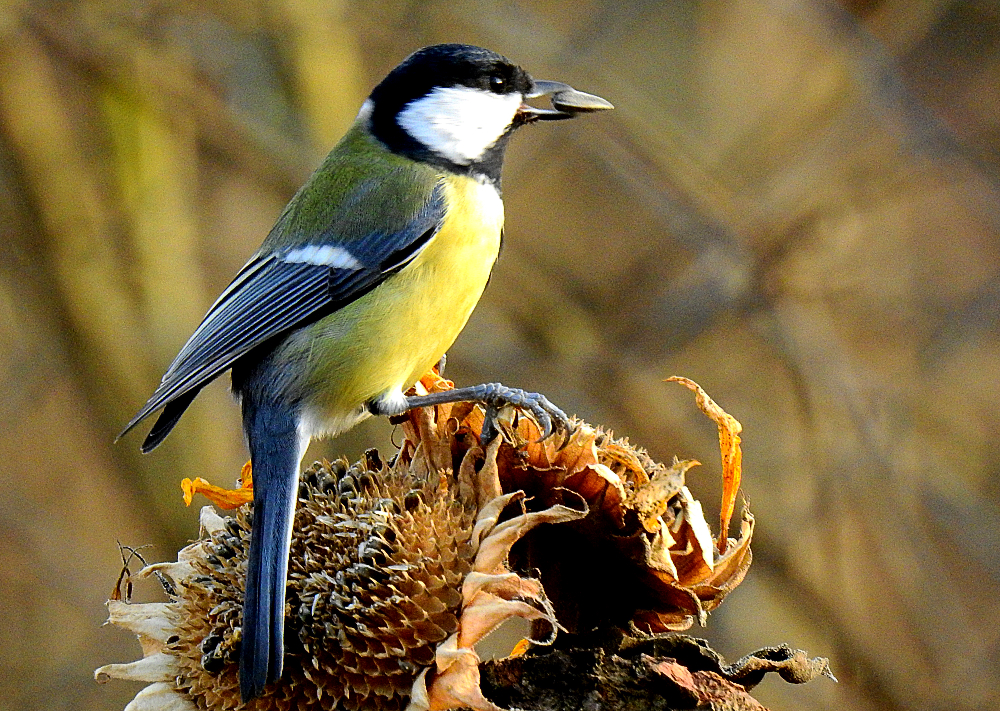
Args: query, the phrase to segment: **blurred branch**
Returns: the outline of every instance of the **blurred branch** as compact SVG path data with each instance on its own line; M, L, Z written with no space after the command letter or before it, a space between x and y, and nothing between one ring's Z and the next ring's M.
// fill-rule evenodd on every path
M80 131L74 108L67 101L56 69L42 46L27 35L8 40L0 60L0 109L5 127L28 182L45 229L55 282L50 286L87 347L77 356L89 362L88 368L103 375L107 410L117 411L117 403L146 386L142 371L134 368L134 354L142 350L140 322L132 299L123 287L115 245L119 231L115 223L117 212L97 178L104 173L86 148L90 143Z
M256 179L285 193L293 192L311 168L309 155L300 144L264 126L249 124L238 116L213 87L199 80L185 63L178 65L176 56L154 51L138 28L109 23L98 29L83 15L81 7L61 6L56 9L37 9L26 21L62 60L87 75L119 89L152 106L168 107L171 113L188 117L196 131L199 144L253 175ZM71 20L60 13L73 11L82 15Z
M282 0L273 14L270 28L274 35L286 38L287 51L291 59L293 77L302 110L311 127L311 137L319 146L332 146L353 121L357 110L367 93L366 81L361 70L361 60L354 34L344 21L343 16L347 2L330 2L326 0Z

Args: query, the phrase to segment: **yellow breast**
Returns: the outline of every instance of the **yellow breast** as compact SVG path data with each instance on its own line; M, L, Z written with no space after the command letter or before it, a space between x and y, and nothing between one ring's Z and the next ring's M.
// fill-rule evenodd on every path
M298 343L297 351L309 353L310 365L309 404L316 416L332 423L323 429L334 432L343 429L338 420L349 418L364 402L407 389L439 360L461 332L483 292L499 251L503 222L503 205L496 188L462 176L445 176L442 180L447 211L441 228L411 263L371 292L325 318L300 336L309 339L309 344Z

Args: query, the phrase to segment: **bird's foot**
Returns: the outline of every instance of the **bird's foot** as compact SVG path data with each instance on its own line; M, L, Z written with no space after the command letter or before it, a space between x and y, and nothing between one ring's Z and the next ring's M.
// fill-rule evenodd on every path
M575 429L569 418L561 409L554 405L542 394L529 392L516 388L511 388L498 383L488 383L480 385L435 392L424 395L410 396L406 398L407 409L451 403L470 401L482 403L486 409L484 425L480 437L481 443L485 445L494 439L500 432L498 421L500 411L508 405L530 413L540 427L542 440L552 436L558 429L564 433L563 447L567 444Z

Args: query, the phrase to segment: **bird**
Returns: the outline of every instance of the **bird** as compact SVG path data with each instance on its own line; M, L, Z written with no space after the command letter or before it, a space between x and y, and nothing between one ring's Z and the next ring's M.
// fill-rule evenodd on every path
M204 386L229 369L233 394L240 404L253 475L253 514L250 551L243 606L239 674L241 696L246 703L282 676L286 577L301 460L311 439L339 434L368 416L396 416L416 407L469 400L484 403L491 415L507 404L531 412L545 437L569 425L566 415L540 394L492 383L420 395L404 395L418 379L440 361L464 327L485 288L500 251L504 216L501 195L501 168L510 137L520 126L613 108L608 101L560 82L538 80L499 53L468 44L440 44L419 49L394 68L372 91L344 136L288 203L260 247L221 294L166 371L154 393L122 432L120 438L155 412L160 412L140 448L146 454L163 441ZM534 107L527 100L547 96L553 108ZM483 437L496 432L489 415Z

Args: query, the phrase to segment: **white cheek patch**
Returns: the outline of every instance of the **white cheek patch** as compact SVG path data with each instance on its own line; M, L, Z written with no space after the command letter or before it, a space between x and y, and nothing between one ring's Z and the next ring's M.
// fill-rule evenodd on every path
M465 86L438 87L427 95L408 104L397 116L398 123L409 135L432 151L459 165L468 165L481 158L509 128L523 99L520 93L502 95Z
M362 268L362 264L347 250L343 247L331 245L307 245L291 249L281 256L281 260L287 263L306 263L318 266L325 266L338 269L357 270Z

